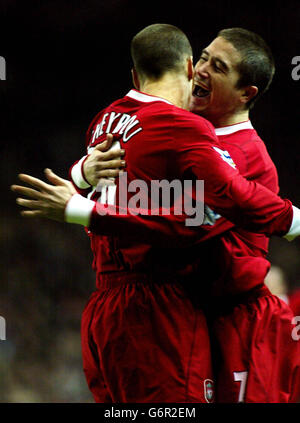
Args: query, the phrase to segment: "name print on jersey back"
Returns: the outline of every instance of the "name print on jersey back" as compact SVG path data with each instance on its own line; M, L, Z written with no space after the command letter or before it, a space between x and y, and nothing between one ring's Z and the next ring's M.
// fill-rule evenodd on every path
M96 127L92 134L92 138L90 146L93 146L101 135L110 133L115 134L121 135L124 143L128 142L131 138L139 132L142 131L142 126L136 127L140 123L136 115L132 116L126 113L117 113L113 111L112 112L104 114L102 119L100 123Z

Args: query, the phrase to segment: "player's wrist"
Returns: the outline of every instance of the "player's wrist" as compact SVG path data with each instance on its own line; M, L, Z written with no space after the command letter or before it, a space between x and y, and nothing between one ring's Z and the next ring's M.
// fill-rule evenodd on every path
M294 206L292 206L293 208L293 218L291 226L288 232L288 233L283 237L289 241L291 241L295 239L296 237L300 236L300 209Z
M85 182L85 183L89 185L89 187L93 185L88 181L88 180L85 173L84 167L87 160L90 156L88 153L83 159L81 165L81 173L82 177Z
M91 185L86 178L84 171L84 164L87 159L90 155L85 155L74 165L71 171L71 177L75 186L79 188L80 189L86 189L91 187Z
M64 220L68 223L73 223L82 225L88 227L90 223L92 212L95 206L95 202L84 197L78 194L74 194L67 203L65 208L64 215Z

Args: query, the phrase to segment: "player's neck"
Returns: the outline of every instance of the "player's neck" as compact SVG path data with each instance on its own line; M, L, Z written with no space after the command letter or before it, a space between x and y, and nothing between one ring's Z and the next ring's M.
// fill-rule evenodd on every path
M184 109L188 109L190 100L192 85L188 82L184 76L180 76L169 77L171 76L164 77L157 81L145 81L140 87L140 91L147 94L163 98L171 103L176 106Z
M211 121L215 128L219 128L236 124L247 121L249 118L249 110L243 110L238 112L227 114L229 115L224 115L207 117L206 118Z

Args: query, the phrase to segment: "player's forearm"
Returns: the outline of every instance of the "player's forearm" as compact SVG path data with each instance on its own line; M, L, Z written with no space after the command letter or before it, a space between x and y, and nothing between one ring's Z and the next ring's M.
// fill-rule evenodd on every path
M283 236L287 234L292 226L294 216L293 230L298 232L297 220L300 218L294 213L291 201L281 198L265 187L257 183L246 181L241 175L236 175L224 188L224 193L219 193L214 197L210 192L205 200L213 210L225 217L237 225L252 232L262 233L268 236L274 235Z
M144 239L156 245L167 247L173 247L193 245L199 239L199 227L192 226L190 227L185 224L187 216L170 214L166 215L159 215L151 214L151 210L135 210L131 208L124 208L117 206L106 205L82 198L80 195L76 195L68 202L65 212L65 218L67 222L80 224L88 227L93 233L101 235L114 235L124 237L129 237L140 241Z
M189 150L184 154L180 156L180 164L186 167L186 171L190 169L197 180L204 180L204 203L217 213L239 226L252 232L262 233L269 236L273 235L284 236L291 228L293 216L293 211L291 201L284 200L265 187L252 181L247 180L239 174L234 165L227 156L223 154L222 150L216 149L208 144L203 144L199 147L194 149L193 154ZM189 167L184 163L189 159Z
M284 200L263 186L246 180L234 169L222 160L208 144L197 148L194 152L194 164L188 167L198 180L204 180L204 202L213 210L239 226L252 232L283 236L289 233L290 229L296 233L299 229L296 221L299 217L288 200ZM67 220L73 223L80 223L90 227L93 232L105 235L114 235L135 237L139 239L145 237L152 242L177 245L182 242L192 243L206 233L205 226L186 226L186 216L164 215L156 215L147 210L144 214L133 211L128 208L122 209L117 206L109 206L98 203L81 203L78 198L68 205L66 214ZM75 218L80 220L83 212L83 222L72 221L73 209ZM88 214L84 211L86 206L88 210ZM83 166L79 163L77 167Z
M79 224L86 226L94 233L104 235L115 235L134 238L138 240L145 239L155 244L168 247L187 246L205 238L206 231L204 226L194 226L190 227L185 224L186 216L133 214L134 210L126 209L121 209L116 206L104 205L75 195L68 203L65 212L66 222ZM230 216L241 226L248 230L265 234L283 236L290 241L300 235L300 210L292 205L289 200L283 200L272 193L277 204L257 206L244 205L240 208L236 207L234 216L231 208L219 210L226 214L230 209ZM266 195L265 189L262 189L261 195ZM249 210L243 215L242 210Z

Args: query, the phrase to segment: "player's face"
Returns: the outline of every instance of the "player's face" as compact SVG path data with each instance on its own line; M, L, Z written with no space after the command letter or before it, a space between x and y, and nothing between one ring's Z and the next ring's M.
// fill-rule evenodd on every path
M240 101L242 90L235 88L239 77L236 66L241 59L239 54L232 44L221 37L217 37L211 44L202 51L200 58L195 67L194 85L193 94L190 106L190 111L201 115L209 120L216 125L220 122L226 121L226 116L231 117L241 106Z

